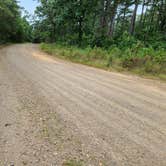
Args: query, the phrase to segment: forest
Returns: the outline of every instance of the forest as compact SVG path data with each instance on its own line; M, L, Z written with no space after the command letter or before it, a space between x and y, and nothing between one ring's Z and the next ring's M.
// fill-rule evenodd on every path
M151 45L155 48L160 47L163 43L162 47L165 47L164 43L161 42L165 40L166 20L166 0L90 0L92 1L84 0L40 0L41 4L36 10L36 13L39 19L36 23L35 27L39 36L39 40L42 40L50 42L60 41L75 45L83 46L87 45L101 47L108 47L114 44L120 46L121 44L120 41L125 40L128 34L132 43L134 39L140 41L147 46ZM140 14L137 16L139 7ZM124 44L121 46L124 47Z
M42 43L41 48L45 51L51 54L58 54L59 57L81 63L103 68L113 68L117 70L132 70L141 73L150 73L154 75L159 75L165 78L166 70L166 0L86 0L38 0L40 5L36 8L35 15L30 23L28 22L26 16L22 17L21 14L21 9L18 5L16 0L0 0L0 42L23 42L27 41L37 43Z
M16 0L0 0L0 44L8 42L21 42L30 41L32 40L31 36L32 38L31 31L32 33L32 28L28 21L27 22L26 16L22 17L21 14L21 8Z

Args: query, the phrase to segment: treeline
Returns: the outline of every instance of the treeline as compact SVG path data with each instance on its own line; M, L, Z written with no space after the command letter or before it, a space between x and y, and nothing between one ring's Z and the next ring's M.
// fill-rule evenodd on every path
M18 0L0 0L0 43L13 42L18 42L31 41L32 39L32 28L24 15L24 17L21 16L21 9L18 4L17 1Z
M133 44L139 41L147 47L151 46L156 49L161 47L166 48L166 0L39 0L41 5L37 7L36 12L37 19L34 24L34 31L35 41L58 42L64 42L71 45L87 46L108 47L115 45L119 47L129 47Z

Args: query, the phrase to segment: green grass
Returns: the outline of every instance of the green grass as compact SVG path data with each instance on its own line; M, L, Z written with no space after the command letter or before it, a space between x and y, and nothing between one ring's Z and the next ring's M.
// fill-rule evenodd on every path
M72 46L68 46L57 44L47 44L43 43L40 47L44 51L51 55L67 60L74 62L83 64L107 70L112 70L122 72L130 72L143 76L148 76L152 78L158 78L164 80L166 80L166 51L161 49L161 50L156 51L151 48L144 48L137 46L137 45L131 48L128 48L121 50L116 47L106 50L99 48L95 47L93 49L89 47L85 48L80 48Z

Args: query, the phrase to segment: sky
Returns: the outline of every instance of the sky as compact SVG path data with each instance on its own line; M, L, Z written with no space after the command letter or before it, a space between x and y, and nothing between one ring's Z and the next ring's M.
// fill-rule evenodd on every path
M20 6L25 8L25 10L26 10L31 14L33 14L35 10L36 6L38 6L38 4L37 0L19 0L20 4Z

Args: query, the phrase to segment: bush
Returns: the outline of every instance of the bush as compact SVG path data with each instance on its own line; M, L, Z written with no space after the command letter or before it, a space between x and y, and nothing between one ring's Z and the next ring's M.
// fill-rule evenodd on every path
M149 73L158 74L159 74L161 70L161 66L159 64L151 62L152 61L148 61L145 65L145 72Z
M89 54L92 59L106 59L107 55L107 52L100 48L96 47L94 48L91 50L90 50Z
M140 71L144 73L150 73L154 75L161 75L166 74L166 51L163 49L158 50L154 50L152 47L146 48L138 41L130 48L123 49L119 49L116 45L114 45L107 50L97 47L92 48L90 47L85 48L85 49L72 46L70 46L59 44L41 44L41 49L42 49L48 53L73 61L90 65L98 67L107 68L111 67L119 70L126 69L131 71L134 70Z
M133 48L131 47L135 44L137 44L138 40L137 40L132 36L127 33L129 32L124 32L123 35L121 35L118 39L117 37L116 44L119 48L124 50L128 48Z

